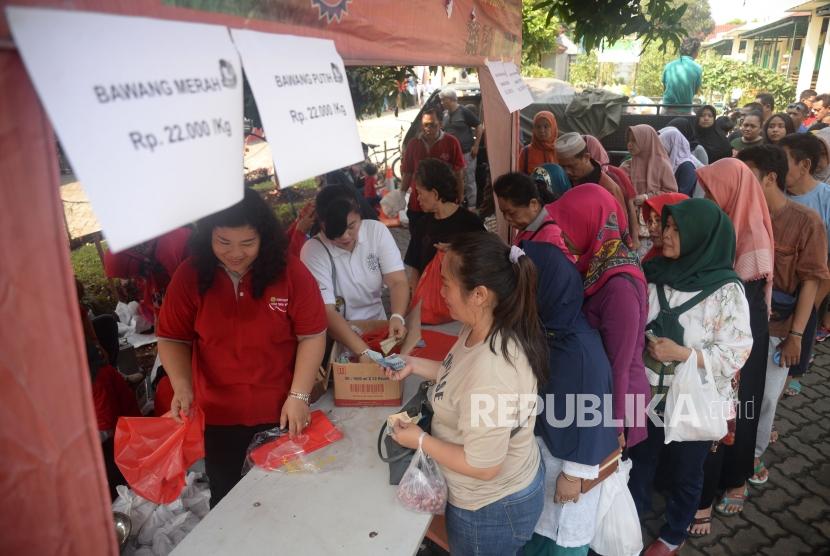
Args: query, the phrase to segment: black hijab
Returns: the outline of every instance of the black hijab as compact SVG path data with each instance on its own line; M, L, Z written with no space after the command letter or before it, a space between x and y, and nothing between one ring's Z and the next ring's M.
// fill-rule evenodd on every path
M700 127L699 122L700 116L704 110L710 110L714 116L718 113L712 105L706 105L697 110L697 117L695 121L695 131L698 142L704 149L708 156L710 164L723 158L727 158L732 156L732 148L727 138L720 128L716 123L707 128Z

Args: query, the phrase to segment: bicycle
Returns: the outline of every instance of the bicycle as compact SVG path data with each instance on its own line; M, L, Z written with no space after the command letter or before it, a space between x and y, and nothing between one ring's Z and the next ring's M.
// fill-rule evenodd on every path
M383 145L371 144L365 144L369 151L367 155L367 160L378 167L378 176L385 176L387 168L391 167L393 175L397 180L401 180L401 165L402 151L401 144L405 131L402 126L399 133L395 136L395 144L390 147L387 141L383 141Z

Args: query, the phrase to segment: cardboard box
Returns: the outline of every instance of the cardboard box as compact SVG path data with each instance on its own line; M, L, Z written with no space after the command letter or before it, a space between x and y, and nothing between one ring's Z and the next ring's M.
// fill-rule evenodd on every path
M402 403L402 382L387 379L383 368L374 363L337 363L342 347L336 342L332 349L330 359L330 371L333 375L334 391L334 402L336 406L390 406L399 407ZM407 316L407 335L401 346L401 354L407 354L414 348L420 338L420 323L419 314ZM352 323L366 332L382 327L388 327L388 321L355 321Z

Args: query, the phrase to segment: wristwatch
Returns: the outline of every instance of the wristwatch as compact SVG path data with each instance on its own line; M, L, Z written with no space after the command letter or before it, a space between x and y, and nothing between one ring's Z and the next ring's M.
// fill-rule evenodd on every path
M310 394L306 393L291 391L287 397L297 399L303 401L306 405L310 405Z

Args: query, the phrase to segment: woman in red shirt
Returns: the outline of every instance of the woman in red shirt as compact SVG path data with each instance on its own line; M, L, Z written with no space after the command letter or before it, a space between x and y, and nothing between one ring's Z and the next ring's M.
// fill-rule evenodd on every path
M279 425L293 436L300 433L309 421L309 397L325 347L326 315L316 282L298 258L287 253L288 243L273 212L257 193L248 189L242 202L200 221L194 237L192 257L183 263L173 276L160 315L158 329L159 353L174 390L171 406L172 417L178 420L196 403L203 409L206 419L205 438L206 470L211 486L211 508L239 481L247 447L255 433Z

